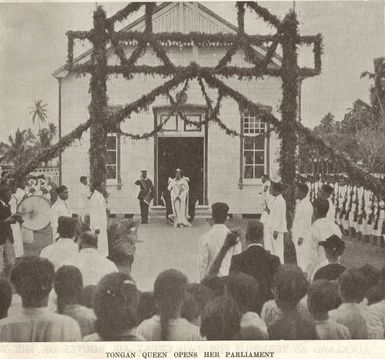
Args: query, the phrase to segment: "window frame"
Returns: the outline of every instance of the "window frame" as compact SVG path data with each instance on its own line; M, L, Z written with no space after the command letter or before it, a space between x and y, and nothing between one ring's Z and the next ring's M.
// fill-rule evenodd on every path
M116 148L114 152L116 153L116 163L114 166L116 167L116 178L106 178L106 183L107 185L111 185L118 186L119 190L121 186L121 168L120 157L121 155L120 134L115 132L111 132L107 134L107 137L114 137L116 142ZM109 150L107 146L106 147L106 153L108 153L108 151L112 152L112 150ZM106 163L106 170L108 166L112 167L113 165L109 164Z
M257 178L245 178L245 170L246 166L244 154L245 154L245 137L254 137L257 133L253 133L245 134L245 118L256 118L260 122L264 123L265 127L264 129L265 133L269 132L269 123L261 120L258 116L253 116L245 110L240 110L240 122L241 134L245 135L240 137L240 171L239 186L241 190L244 185L262 185L262 176ZM268 134L264 138L263 159L264 157L263 170L263 174L268 174L269 170L269 147L270 143L269 139L270 135ZM255 167L258 166L263 167L255 163L255 154L258 152L262 152L262 150L257 150L254 148L248 151L252 151L253 155L253 164L251 165L253 168L253 177L255 174ZM258 127L261 128L260 124Z

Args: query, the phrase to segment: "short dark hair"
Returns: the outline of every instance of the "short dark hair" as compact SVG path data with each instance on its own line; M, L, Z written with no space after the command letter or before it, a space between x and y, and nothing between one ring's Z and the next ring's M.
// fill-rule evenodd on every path
M298 303L306 294L308 283L305 275L300 268L296 266L291 264L282 265L278 270L274 278L274 283L273 283L277 305L283 310L291 310L295 308Z
M77 223L75 219L71 217L61 216L58 219L58 224L57 231L61 237L69 238L73 238L74 237L76 224Z
M200 330L201 335L208 340L232 340L237 337L241 328L240 325L241 315L238 307L235 301L229 296L222 296L216 298L206 306L202 316Z
M208 302L209 302L215 298L214 292L206 286L201 284L194 283L187 285L187 296L184 303L181 311L185 314L184 319L190 320L192 316L194 320L195 319L202 315L204 309ZM186 317L189 316L189 318Z
M80 297L83 286L83 282L82 275L80 271L77 267L70 265L64 265L59 267L55 274L54 283L54 289L57 295L57 305L58 313L63 314L64 306L67 304L75 304L73 303L68 303L68 299L73 300L75 297L80 303Z
M320 217L326 217L327 214L329 209L329 204L328 200L321 198L316 198L313 202L313 207L317 212Z
M23 301L28 299L35 300L43 299L48 296L52 288L54 273L54 266L48 259L32 256L25 257L22 257L16 264L11 274L11 281L15 287L18 294L22 297Z
M333 189L330 185L326 184L323 184L321 187L321 191L322 191L329 196L333 193Z
M11 284L8 280L4 279L0 279L0 319L1 319L7 316L8 310L11 304L12 300L12 288Z
M282 183L276 182L272 182L271 184L271 188L275 191L280 192L278 193L282 193L284 188Z
M246 232L247 240L250 242L256 243L260 243L263 241L264 237L264 227L263 223L256 220L249 220L247 223Z
M308 194L309 190L309 188L307 184L303 183L297 183L296 185L299 191L305 195L306 196Z
M314 317L316 319L325 314L329 311L336 308L334 305L335 301L335 285L331 282L325 279L324 279L314 281L309 287L308 290L308 296L307 300L308 308L310 312Z
M93 307L97 318L95 325L96 332L98 333L102 340L118 340L122 333L127 330L136 327L137 323L137 310L139 295L136 286L131 277L124 273L112 273L103 277L98 284L94 293Z
M97 235L89 231L87 231L81 233L78 240L79 241L79 245L82 246L96 248L98 247L98 239Z
M228 216L229 206L225 203L221 202L217 202L212 205L212 216L215 222L220 223L224 223L226 220Z
M67 190L68 190L67 186L63 185L61 185L56 188L56 193L58 194L62 193Z
M258 283L254 277L242 272L237 273L230 273L229 277L229 281L227 287L228 292L236 302L242 314L248 312L254 312L256 308L256 304L258 299L259 289Z
M341 298L345 303L360 303L364 299L366 290L367 288L365 276L361 273L359 269L355 268L349 268L343 272L339 278L339 290Z
M87 180L87 177L85 176L80 176L80 182L84 180Z
M94 285L90 285L83 287L81 292L80 299L80 304L88 308L93 308L93 296L96 286Z

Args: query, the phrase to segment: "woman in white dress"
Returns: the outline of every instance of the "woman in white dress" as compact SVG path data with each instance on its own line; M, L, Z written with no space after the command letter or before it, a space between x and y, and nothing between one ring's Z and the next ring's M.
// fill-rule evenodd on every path
M188 221L189 216L188 213L188 208L189 188L188 179L182 175L182 171L179 169L176 170L176 175L174 179L169 179L168 189L170 192L174 220L174 228L178 227L191 226L191 225Z

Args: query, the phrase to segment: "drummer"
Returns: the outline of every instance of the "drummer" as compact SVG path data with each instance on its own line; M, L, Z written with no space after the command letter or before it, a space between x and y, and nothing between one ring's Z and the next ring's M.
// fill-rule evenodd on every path
M72 217L72 212L69 206L67 201L69 196L67 187L61 184L56 190L58 197L56 201L51 208L51 225L52 229L53 239L54 241L58 236L57 232L58 222L58 218L62 216L65 217Z

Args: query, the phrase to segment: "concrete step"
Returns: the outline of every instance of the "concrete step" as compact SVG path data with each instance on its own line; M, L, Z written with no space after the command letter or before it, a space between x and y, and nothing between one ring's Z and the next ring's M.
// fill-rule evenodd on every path
M150 210L149 216L152 218L165 218L166 215L166 211L165 207L161 206L152 206ZM211 208L208 206L197 206L195 212L195 218L211 218Z

